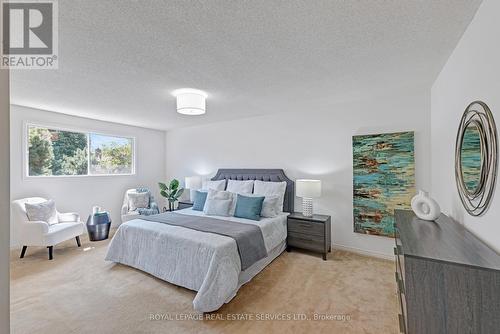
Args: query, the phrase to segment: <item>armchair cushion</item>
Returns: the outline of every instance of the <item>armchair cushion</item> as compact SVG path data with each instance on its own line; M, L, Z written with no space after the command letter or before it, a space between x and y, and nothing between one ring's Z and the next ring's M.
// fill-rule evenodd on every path
M80 221L80 217L78 213L58 213L58 219L59 223L66 222L78 222Z
M64 222L66 223L61 223L50 226L48 233L44 237L45 244L50 245L55 245L66 240L68 240L84 233L85 229L85 224L81 222Z
M54 200L49 200L44 202L38 203L25 203L25 207L27 216L29 221L40 221L45 222L51 225L57 224L59 222L55 204Z
M133 212L129 212L121 217L122 218L122 222L124 222L135 219L140 217L139 212L135 211L131 211Z

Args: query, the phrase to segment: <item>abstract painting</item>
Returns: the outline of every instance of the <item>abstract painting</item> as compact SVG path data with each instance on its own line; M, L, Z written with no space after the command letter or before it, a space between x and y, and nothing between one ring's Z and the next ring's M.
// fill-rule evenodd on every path
M414 132L393 133L353 136L353 204L354 232L366 234L394 237L394 209L409 209L411 199L415 194Z

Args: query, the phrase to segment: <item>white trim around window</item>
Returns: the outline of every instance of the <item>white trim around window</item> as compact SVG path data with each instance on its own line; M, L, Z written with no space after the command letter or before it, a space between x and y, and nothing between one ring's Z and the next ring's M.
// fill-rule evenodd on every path
M97 131L90 129L73 127L50 123L42 122L24 121L23 124L22 138L23 154L22 153L23 178L27 179L50 178L75 178L98 177L132 176L136 176L137 168L136 158L137 152L136 148L137 144L136 136L132 136L120 134L114 134L105 132ZM47 128L47 129L85 134L87 139L87 159L88 157L87 171L87 175L29 175L29 127ZM108 174L91 174L90 171L91 164L90 157L90 134L113 137L132 140L132 173Z

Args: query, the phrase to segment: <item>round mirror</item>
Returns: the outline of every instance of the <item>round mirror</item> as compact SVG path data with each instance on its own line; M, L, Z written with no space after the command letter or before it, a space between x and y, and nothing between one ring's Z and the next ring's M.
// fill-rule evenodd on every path
M493 116L488 106L484 103L480 101L475 101L468 106L463 114L457 134L455 156L455 175L459 194L461 201L468 213L474 216L482 215L487 209L493 197L497 173L497 157L498 153L497 142L497 131Z
M463 181L467 192L472 195L478 192L480 188L482 165L482 157L481 138L479 124L476 122L471 122L465 129L462 140L461 151L461 162L460 160Z

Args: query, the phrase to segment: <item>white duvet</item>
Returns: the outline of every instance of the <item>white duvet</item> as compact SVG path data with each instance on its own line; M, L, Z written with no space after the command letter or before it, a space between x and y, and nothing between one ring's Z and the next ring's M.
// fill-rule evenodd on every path
M241 273L241 264L235 240L229 237L205 232L197 231L186 228L138 219L134 219L121 225L116 232L109 246L105 260L125 264L144 271L171 283L193 290L197 291L193 304L195 310L202 312L210 312L218 309L233 298L240 286L239 278ZM276 218L262 218L259 222L241 218L210 216L214 218L256 225L261 228L268 255L286 239L286 219L287 213L282 213ZM197 215L204 216L203 212L187 209L175 211L180 214ZM253 266L245 271L256 271Z

